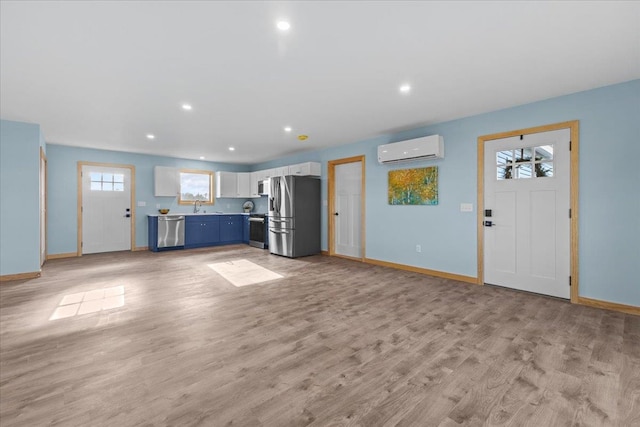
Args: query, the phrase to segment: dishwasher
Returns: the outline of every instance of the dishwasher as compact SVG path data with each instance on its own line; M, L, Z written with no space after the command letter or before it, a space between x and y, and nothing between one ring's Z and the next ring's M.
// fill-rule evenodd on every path
M185 217L182 215L164 215L158 217L158 223L157 244L158 248L163 248L184 246L185 222Z

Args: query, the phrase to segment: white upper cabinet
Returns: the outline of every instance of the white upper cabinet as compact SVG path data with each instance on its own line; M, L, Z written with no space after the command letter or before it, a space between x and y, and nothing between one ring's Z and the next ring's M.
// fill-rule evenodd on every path
M263 180L266 180L274 176L275 176L275 169L271 168L273 169L268 169L263 171Z
M216 198L226 198L237 197L237 178L236 173L232 172L216 172Z
M281 166L283 167L278 167L274 169L274 172L272 176L284 176L289 175L289 166Z
M321 176L321 164L317 162L306 162L298 164L263 170L252 172L216 172L216 198L255 198L260 197L258 190L258 183L274 176L285 176L289 175L306 176Z
M246 198L251 197L251 173L247 172L241 172L236 174L237 178L237 192L235 197L242 198Z
M216 198L246 198L251 197L251 173L247 172L236 173L234 172L224 172L216 172Z
M321 176L321 167L320 163L314 162L306 162L289 166L289 175L308 176Z
M254 172L256 174L257 180L258 181L263 181L268 179L273 176L274 176L274 169L265 169L267 170L263 170Z
M179 190L179 180L178 169L173 167L155 166L154 169L155 187L154 192L155 196L172 197L177 197Z

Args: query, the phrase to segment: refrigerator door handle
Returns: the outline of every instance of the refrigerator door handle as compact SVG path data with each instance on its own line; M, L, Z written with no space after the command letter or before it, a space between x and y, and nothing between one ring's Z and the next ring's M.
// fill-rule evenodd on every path
M289 234L289 231L283 230L278 230L270 229L270 232L272 232L276 234Z

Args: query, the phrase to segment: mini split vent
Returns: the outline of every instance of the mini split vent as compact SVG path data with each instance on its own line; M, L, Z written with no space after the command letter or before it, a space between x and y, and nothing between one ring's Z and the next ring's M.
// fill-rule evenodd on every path
M403 162L434 159L439 158L444 158L444 148L443 137L439 135L433 135L424 137L388 144L378 146L378 162L382 164Z

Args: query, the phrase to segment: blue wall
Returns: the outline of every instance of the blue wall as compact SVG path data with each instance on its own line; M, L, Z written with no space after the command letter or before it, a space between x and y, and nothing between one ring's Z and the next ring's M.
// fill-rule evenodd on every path
M191 206L177 204L177 197L154 197L154 165L215 171L248 171L246 166L180 159L131 153L70 147L61 145L48 144L47 158L48 162L48 216L49 226L47 246L49 254L75 253L77 249L77 219L76 215L77 197L77 161L109 163L135 166L135 190L136 204L142 200L147 205L143 207L136 206L136 247L147 247L147 214L158 214L156 204L160 204L162 208L170 208L171 213L191 212ZM214 206L204 204L202 211L241 212L245 199L226 199L216 199Z
M477 171L477 138L483 135L573 120L580 120L579 250L580 296L640 307L640 168L636 163L640 157L640 79L629 82L421 128L388 136L324 150L307 153L253 166L253 171L305 161L318 161L323 163L323 200L327 198L326 161L358 155L366 155L366 257L475 277L477 273L476 241ZM386 200L387 174L390 169L436 165L439 169L439 204L435 206L389 206ZM377 145L432 134L444 135L446 159L392 166L377 164ZM327 250L327 213L325 209L322 224L322 247ZM474 213L460 213L459 204L468 202L474 203ZM415 252L415 244L422 244L422 253Z
M39 125L1 120L0 125L0 253L0 275L27 273L40 271L39 173L40 147L44 140L41 135Z

